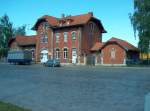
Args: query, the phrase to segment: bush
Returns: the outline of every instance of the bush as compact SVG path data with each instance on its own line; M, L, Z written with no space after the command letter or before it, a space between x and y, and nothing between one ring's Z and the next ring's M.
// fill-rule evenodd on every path
M146 60L141 60L141 64L144 65L150 65L150 59L144 59Z
M0 59L8 56L7 55L9 49L7 48L0 48Z

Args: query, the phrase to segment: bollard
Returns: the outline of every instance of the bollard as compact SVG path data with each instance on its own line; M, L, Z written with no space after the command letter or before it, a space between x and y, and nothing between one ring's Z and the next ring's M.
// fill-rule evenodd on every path
M150 111L150 93L148 93L145 97L145 102L144 111Z

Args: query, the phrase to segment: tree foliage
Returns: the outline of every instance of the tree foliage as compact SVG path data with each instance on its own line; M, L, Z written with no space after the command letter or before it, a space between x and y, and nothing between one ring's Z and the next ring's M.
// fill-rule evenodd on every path
M149 52L150 40L150 0L134 0L134 13L130 16L131 22L132 23L135 35L138 35L139 39L139 43L138 45L142 53L147 53Z
M8 15L5 14L4 16L0 17L0 58L6 56L9 46L8 48L8 42L11 38L16 36L17 34L21 35L25 35L27 33L25 32L26 26L24 25L20 27L16 28L13 27L13 23L11 22L10 21Z
M11 39L9 38L13 36L13 29L12 24L9 20L9 17L6 15L5 15L1 17L0 20L0 48L7 48L7 46L8 40Z
M14 36L19 35L25 35L26 33L25 29L26 31L26 25L24 25L20 27L14 29Z

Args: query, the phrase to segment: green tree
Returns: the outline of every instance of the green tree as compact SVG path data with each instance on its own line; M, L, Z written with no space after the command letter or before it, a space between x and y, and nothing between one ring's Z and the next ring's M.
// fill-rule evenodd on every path
M141 52L144 53L149 53L150 39L150 0L134 0L134 13L132 14L130 14L130 19L133 26L134 32L136 37L137 34L139 38L139 42L138 46Z
M5 14L4 16L0 17L0 58L5 57L7 54L8 48L9 50L8 43L11 38L16 36L17 35L24 35L27 33L25 32L26 26L24 25L20 27L16 28L13 27L13 24L14 23L10 22L8 15Z
M8 48L8 41L13 35L13 31L12 24L9 20L9 17L6 15L5 15L1 17L0 20L0 48Z
M25 32L26 28L26 25L23 25L23 26L16 28L15 27L13 34L14 32L14 36L19 35L26 35L26 30Z

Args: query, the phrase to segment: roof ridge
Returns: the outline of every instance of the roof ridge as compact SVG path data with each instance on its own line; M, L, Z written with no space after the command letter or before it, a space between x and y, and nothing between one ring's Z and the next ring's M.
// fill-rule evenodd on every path
M119 38L113 37L109 40L114 39L116 39L122 42L125 42L131 45L132 45L132 44L125 40ZM133 46L134 46L134 45L133 44Z
M124 47L126 47L128 44L131 48L132 47L137 49L137 47L125 40L120 39L120 38L113 37L109 40L107 41L111 41L112 39L116 39L116 41L114 42L116 42L123 46ZM124 44L120 43L122 42L126 44Z
M64 17L62 18L73 17L82 16L87 15L91 15L92 18L92 14L89 12L87 13L75 15L71 16L73 15ZM51 17L57 19L63 19L61 18L62 17L58 18L54 16L48 15L44 15L39 18L40 19L46 17ZM94 16L93 15L93 17L94 17Z

